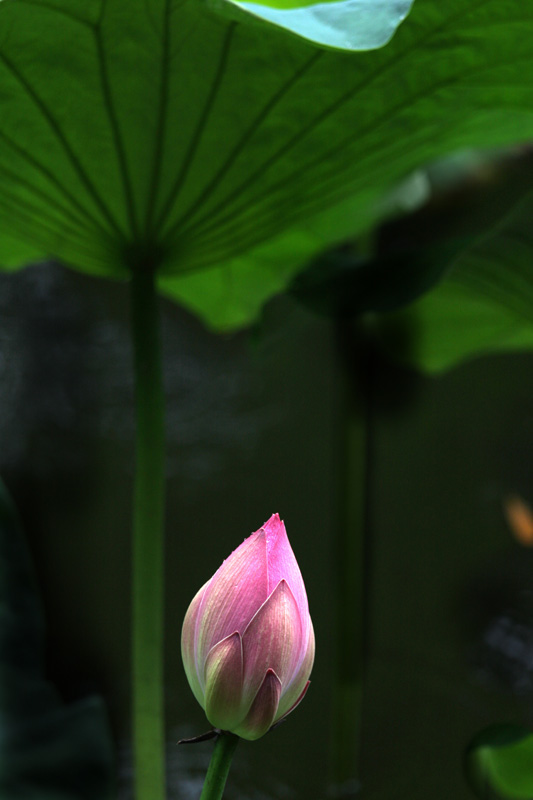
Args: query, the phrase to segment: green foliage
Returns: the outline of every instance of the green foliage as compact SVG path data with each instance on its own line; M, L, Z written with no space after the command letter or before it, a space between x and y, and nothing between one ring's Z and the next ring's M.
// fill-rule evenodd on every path
M435 286L463 252L491 233L524 199L533 188L533 157L527 153L522 155L470 153L447 159L416 173L424 187L424 204L418 203L413 212L386 220L370 237L347 243L320 256L312 265L293 279L290 290L295 297L319 313L338 319L353 319L369 312L381 314L401 309ZM457 172L457 160L471 166ZM409 192L412 180L405 184Z
M463 181L413 213L385 224L377 234L376 255L358 256L357 242L329 252L296 277L291 286L291 293L315 311L339 319L363 319L385 350L396 359L429 372L440 371L480 354L504 350L530 349L533 345L533 238L530 221L533 210L533 158L527 154L488 161L485 170L492 174L489 180L481 169L479 180Z
M28 554L20 526L4 488L0 483L0 724L2 740L0 755L0 797L5 798L23 797L27 800L104 800L112 795L112 744L103 703L95 696L87 697L68 706L63 703L56 690L44 677L44 622Z
M112 278L126 278L142 261L160 268L160 290L196 311L210 326L221 329L243 325L319 251L369 226L375 201L386 187L420 164L459 147L495 145L533 136L531 73L533 6L520 0L449 0L445 3L419 0L391 43L381 50L355 54L322 50L268 23L233 22L197 0L4 0L0 5L0 101L3 112L0 139L0 262L9 269L50 254L77 269Z
M386 348L397 357L430 372L446 369L461 361L478 354L499 351L533 348L533 230L531 224L533 212L533 193L530 193L495 229L468 247L452 260L449 272L439 285L403 312L387 320L384 339ZM398 327L410 332L407 337L397 337ZM407 349L401 346L401 339L410 341Z
M501 725L489 728L477 737L469 748L466 757L466 770L470 783L479 800L530 800L533 796L533 733L513 725Z

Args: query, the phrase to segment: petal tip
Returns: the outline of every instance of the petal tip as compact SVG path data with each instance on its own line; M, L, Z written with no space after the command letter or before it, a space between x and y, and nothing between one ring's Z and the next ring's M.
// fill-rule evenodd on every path
M285 720L286 717L299 705L306 695L310 685L311 681L308 679L302 691L295 702L290 706L288 710L283 713L283 714L276 718L275 725Z
M216 644L210 651L207 656L204 668L205 692L205 709L207 718L215 727L223 729L230 729L242 719L242 673L243 669L242 642L240 635L237 631Z
M266 530L267 528L284 526L284 522L281 519L279 513L275 511L263 525L262 527Z
M270 728L276 716L282 689L282 684L274 669L268 668L259 689L245 718L234 731L237 735L249 740L255 740L264 735Z
M274 513L263 525L260 530L264 531L266 535L267 541L272 542L281 537L287 537L284 521L280 517L278 513Z

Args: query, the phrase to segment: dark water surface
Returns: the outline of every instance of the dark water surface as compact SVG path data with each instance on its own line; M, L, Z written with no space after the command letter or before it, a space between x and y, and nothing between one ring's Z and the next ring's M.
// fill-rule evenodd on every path
M368 646L364 701L361 797L376 800L468 800L461 765L463 748L479 728L496 721L533 722L533 646L532 641L533 553L513 541L502 514L503 497L514 492L533 502L533 357L518 355L476 361L437 379L421 378L380 361L375 364L372 421L372 465L369 497ZM306 583L317 640L317 657L308 698L286 723L260 741L240 744L227 788L227 800L313 800L332 796L329 765L334 648L334 535L338 525L341 373L331 326L282 297L270 304L255 331L214 337L184 311L163 302L165 377L168 400L168 459L166 673L169 799L198 798L212 744L178 748L177 739L203 732L208 726L185 681L179 651L181 623L191 597L241 540L277 511L283 517ZM105 696L117 745L121 798L130 798L129 703L129 545L133 452L133 390L128 333L128 302L126 286L92 280L45 265L0 280L0 467L24 518L44 600L48 626L48 671L67 701L96 690Z

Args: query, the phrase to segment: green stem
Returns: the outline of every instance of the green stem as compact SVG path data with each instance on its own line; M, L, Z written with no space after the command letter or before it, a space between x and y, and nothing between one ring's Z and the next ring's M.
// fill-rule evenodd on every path
M165 481L164 452L164 406L158 304L153 270L141 266L134 271L131 283L131 316L136 392L136 465L133 514L132 578L132 713L136 800L165 800L165 752L163 684L164 576L164 503Z
M365 603L365 548L368 470L368 400L367 396L368 370L368 354L363 343L354 344L354 333L342 325L340 331L344 360L342 365L344 388L341 434L342 438L340 516L337 543L337 648L333 730L333 780L340 793L356 791L359 779L363 690Z
M230 733L223 732L217 737L205 781L200 800L221 800L230 768L233 755L240 737Z

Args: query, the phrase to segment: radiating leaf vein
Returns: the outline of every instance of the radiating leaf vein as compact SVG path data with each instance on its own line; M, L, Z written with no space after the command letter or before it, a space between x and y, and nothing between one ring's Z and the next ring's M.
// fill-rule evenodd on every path
M304 64L281 85L263 107L238 141L225 160L215 173L213 177L190 207L167 232L168 236L183 229L184 225L216 190L227 173L244 150L252 138L286 95L323 55L320 51L312 55Z
M0 60L17 81L54 134L85 187L111 227L120 237L122 234L118 225L84 169L79 159L72 148L59 125L46 104L12 62L4 53L0 53Z
M152 229L153 216L155 209L156 201L159 191L165 143L166 129L166 122L168 110L168 105L170 61L169 55L170 49L170 0L165 0L162 34L161 53L161 72L159 84L158 116L155 137L155 146L151 180L146 211L146 238L149 242L155 233Z
M64 205L58 199L29 181L23 178L15 171L10 169L4 165L0 163L0 175L9 179L13 184L17 183L37 199L43 200L44 204L33 206L37 211L36 217L42 216L48 214L53 209L59 212L61 225L69 227L79 235L83 236L82 230L85 230L85 235L88 240L94 241L94 228L88 224L86 219L75 214L71 206ZM68 220L72 221L73 225L69 226ZM27 197L24 202L29 203ZM49 218L55 218L51 214Z
M15 142L0 128L0 139L23 159L27 162L64 196L69 205L73 218L74 216L74 208L78 210L80 216L77 218L81 224L84 219L84 225L89 229L93 225L93 230L98 231L103 237L107 237L111 234L93 214L81 204L75 195L68 191L63 182L59 181L56 177L44 164L39 161L30 153ZM43 192L44 196L50 197L50 202L53 202L52 197ZM22 184L20 176L17 175L17 180Z
M429 43L450 23L464 15L464 10L444 20L439 26L428 29L417 39L408 43L401 52L395 50L390 58L386 60L370 76L365 75L333 102L324 108L310 121L285 142L237 186L232 188L218 203L214 208L210 208L191 225L183 227L183 219L178 220L166 233L167 237L171 237L178 232L188 236L198 228L200 235L230 219L239 213L240 208L249 208L257 198L264 196L264 187L260 187L255 196L245 198L240 206L234 207L234 203L269 170L273 169L290 151L301 146L301 142L335 114L349 102L353 101L362 90L366 91L380 78L386 76L387 72L397 73L403 61L412 56L421 46ZM328 154L343 147L343 142L336 144L325 153L319 153L316 158L289 175L279 186L284 187L298 180L304 173L308 176L310 165L323 163ZM487 2L483 0L470 6L469 12ZM345 141L353 141L353 131L349 136ZM195 217L187 211L187 219ZM389 116L391 109L386 109L385 116ZM357 131L358 137L366 131ZM405 100L399 107L405 108ZM398 108L392 108L393 114ZM207 226L201 226L207 220ZM432 94L434 87L429 87Z
M228 28L223 40L221 51L208 95L190 142L189 147L182 160L182 165L160 214L156 227L160 229L171 210L184 184L193 163L204 132L221 86L228 61L236 25L232 23Z
M37 7L46 10L80 24L92 30L94 26L89 20L85 19L66 9L55 6L51 6L46 3L39 0L14 0L19 5L23 5Z
M131 180L119 124L115 110L109 79L105 51L102 40L103 11L98 25L95 29L94 36L96 47L103 101L111 130L122 181L124 198L131 232L135 238L138 231L138 226L134 202L134 198Z

